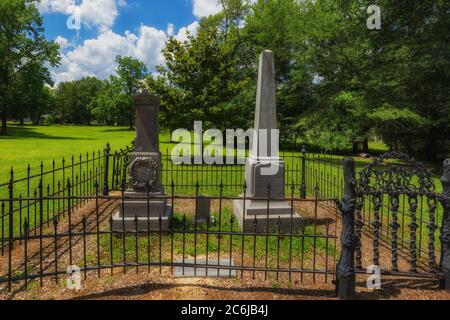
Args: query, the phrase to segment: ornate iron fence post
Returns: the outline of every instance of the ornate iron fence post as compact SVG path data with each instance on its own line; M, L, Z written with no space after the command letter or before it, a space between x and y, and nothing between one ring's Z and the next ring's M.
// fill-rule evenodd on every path
M301 151L302 153L301 160L302 158L301 168L301 172L302 176L301 181L301 199L306 199L306 150L304 146Z
M108 142L104 151L104 181L103 194L104 196L108 196L109 192L109 165L110 149L111 151L110 145Z
M444 209L442 225L441 238L441 262L440 266L441 270L444 275L442 282L442 286L445 290L450 291L450 159L447 159L443 165L444 171L441 180L443 188L442 197L441 202Z
M337 270L336 289L339 299L347 300L353 298L355 294L355 284L356 280L355 269L355 252L357 245L357 237L355 233L355 214L357 203L356 190L355 164L353 158L345 158L343 163L344 177L344 196L342 202L338 205L342 215L342 224L343 222L341 240L341 255L336 270Z

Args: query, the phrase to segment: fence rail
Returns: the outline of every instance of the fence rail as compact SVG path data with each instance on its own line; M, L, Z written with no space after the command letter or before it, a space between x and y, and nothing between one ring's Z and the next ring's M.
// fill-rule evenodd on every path
M27 218L23 222L22 232L18 235L2 238L1 241L8 244L5 255L0 258L0 284L4 284L4 290L17 290L26 289L31 281L38 281L42 286L48 281L59 282L69 266L77 265L85 278L92 273L100 277L104 270L113 273L120 269L124 274L131 271L139 272L155 270L160 273L169 274L175 272L194 275L207 269L219 275L277 280L282 278L301 281L308 275L314 281L330 282L334 279L337 250L337 217L323 221L318 218L318 202L335 200L301 199L292 195L284 199L248 199L264 201L289 201L292 206L292 214L307 203L311 204L311 216L299 230L292 232L293 219L285 232L281 228L281 221L269 227L268 219L254 219L254 230L243 231L232 213L232 202L242 198L223 196L223 188L218 196L201 197L211 202L211 218L199 223L197 203L201 186L197 185L197 196L176 195L176 188L173 184L169 195L157 197L150 196L147 203L156 199L165 199L173 209L169 230L163 226L161 215L158 224L143 230L138 227L138 220L136 216L134 229L114 230L112 216L119 211L121 201L143 199L126 196L124 190L114 195L100 196L100 188L97 184L95 196L42 197L36 200L42 205L56 201L66 202L77 201L87 203L82 209L75 210L69 208L64 216L54 217L51 225L41 225L37 234L31 234ZM260 225L267 229L260 232Z

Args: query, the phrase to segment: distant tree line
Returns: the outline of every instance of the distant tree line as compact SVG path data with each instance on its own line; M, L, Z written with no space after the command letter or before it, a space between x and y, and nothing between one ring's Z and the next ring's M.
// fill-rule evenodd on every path
M192 128L194 120L202 120L205 128L248 128L252 126L255 101L258 56L265 48L275 52L279 125L283 139L298 138L327 150L351 149L355 152L368 151L368 142L375 137L383 140L394 150L403 150L420 158L434 161L448 156L450 147L450 21L447 0L378 0L382 21L381 30L368 30L366 9L374 2L370 0L259 0L252 4L246 0L220 0L224 11L201 20L197 33L188 36L187 42L170 37L163 51L165 62L151 75L143 63L130 57L117 57L118 67L114 75L104 81L92 78L56 84L53 89L46 65L59 62L54 43L43 40L40 16L31 9L15 10L14 15L24 14L36 28L34 41L20 37L13 41L8 38L8 29L0 24L2 57L1 66L0 90L2 94L0 104L6 132L6 118L20 120L25 114L38 124L43 114L49 115L49 121L57 123L125 125L132 127L134 115L132 96L144 88L161 97L161 123L166 129ZM22 40L36 47L32 60L27 49L18 57L12 48L23 48ZM0 0L3 9L18 6L22 1ZM0 10L0 20L10 21L1 15L9 10ZM28 31L28 24L13 26ZM23 61L30 61L25 67Z
M115 74L108 79L103 81L93 77L86 77L77 81L63 82L58 84L53 91L54 103L53 108L48 110L50 117L48 121L53 123L64 124L68 124L89 125L94 123L105 125L127 125L133 129L134 113L134 106L132 97L144 88L144 80L148 75L147 68L144 63L134 58L118 56L116 60L118 66Z

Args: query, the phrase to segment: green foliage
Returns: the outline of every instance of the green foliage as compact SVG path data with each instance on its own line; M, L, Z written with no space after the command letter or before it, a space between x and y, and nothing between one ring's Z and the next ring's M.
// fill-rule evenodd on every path
M189 35L189 41L181 42L172 37L168 41L163 52L167 64L158 67L158 75L147 78L147 84L150 91L162 96L162 121L164 126L170 129L191 127L194 120L203 121L206 127L213 126L221 129L241 126L248 123L250 109L248 90L253 91L249 78L239 66L239 47L240 43L239 34L239 25L246 8L240 1L223 1L228 8L225 13L203 19L196 35Z
M448 90L442 85L448 81L449 51L448 42L440 32L449 26L449 20L444 18L446 11L444 1L379 1L378 5L382 8L382 27L380 31L367 31L365 22L369 15L359 8L371 5L370 1L302 1L299 19L295 19L296 29L303 31L294 35L294 47L311 71L306 74L316 74L320 80L315 83L312 92L317 98L317 104L311 106L306 114L307 122L302 114L296 127L319 133L319 136L328 138L318 140L327 148L332 144L328 139L340 134L339 140L345 144L364 142L375 133L380 136L395 149L400 145L410 153L434 159L445 154L438 154L438 149L444 150L448 144L449 122L445 122L449 109ZM320 116L310 115L319 112ZM423 149L430 151L424 154Z
M41 16L36 6L36 1L20 0L0 0L0 102L2 125L0 134L7 134L7 120L9 116L16 116L23 117L23 113L31 111L34 107L30 102L37 98L41 100L47 97L43 88L45 83L51 84L46 65L55 66L59 63L58 45L45 39ZM33 110L35 120L40 118L40 112ZM47 104L41 102L36 109L44 109Z
M92 101L102 89L104 85L102 81L92 77L88 77L75 81L59 83L55 91L56 107L54 111L54 119L61 124L67 123L76 124L82 124L86 125L91 124L92 118L90 106Z
M120 124L118 125L128 124L130 116L133 114L133 102L131 96L126 95L121 89L120 85L115 77L111 77L110 81L106 81L104 87L92 101L89 107L93 115L97 121L102 124L111 125Z
M89 107L93 115L99 123L110 125L119 124L119 125L128 124L132 128L135 115L134 105L132 97L144 89L144 80L148 74L148 69L144 63L131 57L124 57L118 56L116 59L118 66L116 70L116 75L111 76L109 80L105 81L104 85L100 91L91 101Z

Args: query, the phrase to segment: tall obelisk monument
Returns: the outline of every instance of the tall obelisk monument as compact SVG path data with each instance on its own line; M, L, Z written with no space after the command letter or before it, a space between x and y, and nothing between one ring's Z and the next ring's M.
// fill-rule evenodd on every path
M303 224L303 219L294 212L289 202L279 200L285 198L285 165L278 152L279 142L279 133L277 123L276 92L274 54L268 49L260 54L254 128L249 158L246 162L246 178L247 192L246 197L251 199L234 201L234 214L244 231L251 231L255 228L254 223L256 218L258 232L272 232L276 227L281 220L281 229L285 231L298 229Z

